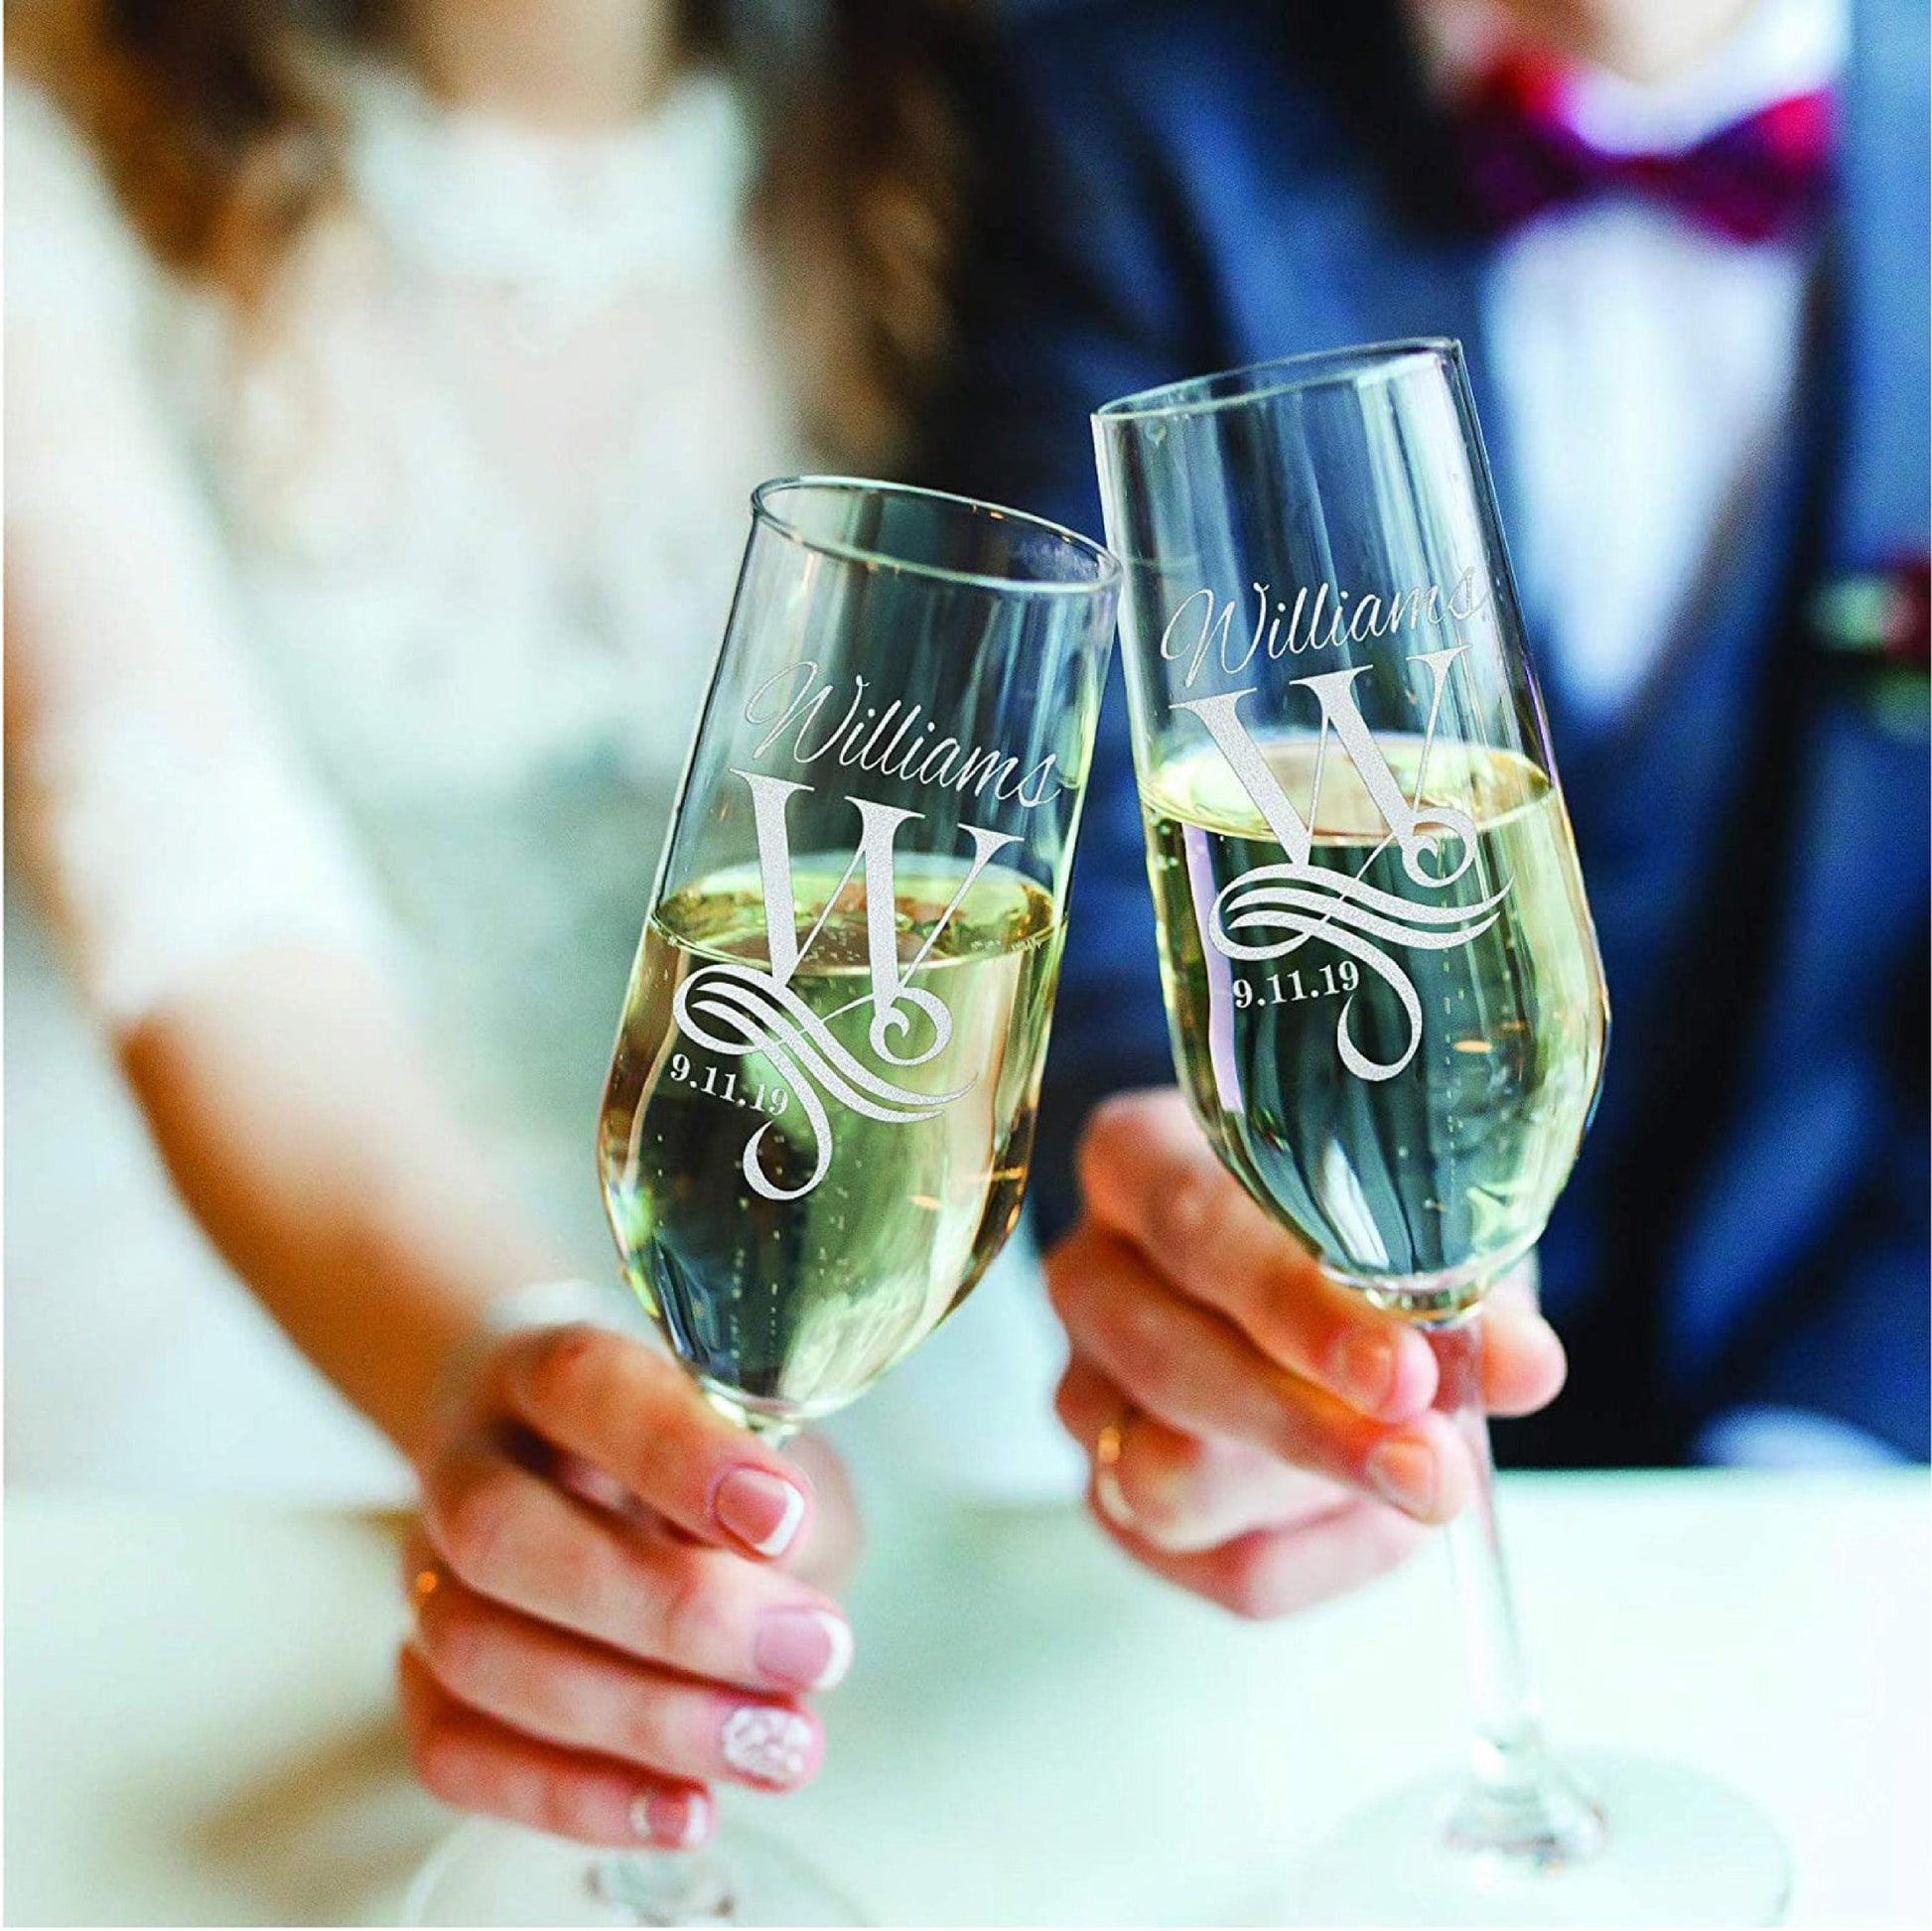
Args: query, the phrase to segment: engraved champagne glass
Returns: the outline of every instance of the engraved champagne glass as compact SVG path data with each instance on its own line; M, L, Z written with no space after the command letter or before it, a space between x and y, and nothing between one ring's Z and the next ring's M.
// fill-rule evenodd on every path
M1067 880L1113 631L1120 568L1102 547L1035 518L933 491L828 477L767 482L754 493L752 535L629 980L598 1130L597 1165L623 1274L674 1354L715 1407L773 1442L844 1407L925 1338L980 1280L1020 1213L1063 934ZM464 1826L418 1883L416 1920L447 1923L851 1924L855 1909L773 1841L729 1822L713 1845L694 1853L606 1854L483 1822Z
M1781 1915L1789 1878L1779 1834L1747 1800L1698 1772L1638 1757L1551 1752L1532 1702L1497 1535L1480 1376L1480 1305L1487 1289L1532 1249L1567 1178L1595 1101L1608 1021L1601 967L1458 345L1420 341L1308 356L1183 382L1108 404L1093 418L1109 541L1124 563L1123 650L1171 1032L1181 1085L1218 1155L1245 1190L1311 1251L1328 1277L1424 1327L1441 1366L1438 1405L1455 1420L1479 1473L1475 1500L1446 1531L1464 1626L1475 1735L1460 1783L1429 1780L1365 1815L1314 1857L1300 1901L1310 1923L1765 1924Z

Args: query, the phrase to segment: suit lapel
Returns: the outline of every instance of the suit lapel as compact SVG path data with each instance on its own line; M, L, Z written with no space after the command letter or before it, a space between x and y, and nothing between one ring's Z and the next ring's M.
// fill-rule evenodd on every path
M1928 334L1932 327L1925 255L1928 230L1928 13L1921 0L1860 0L1855 13L1853 61L1845 95L1836 256L1840 275L1837 378L1841 400L1842 443L1827 517L1828 570L1869 570L1926 550L1932 491L1928 484L1927 413L1932 412L1932 379L1928 375Z

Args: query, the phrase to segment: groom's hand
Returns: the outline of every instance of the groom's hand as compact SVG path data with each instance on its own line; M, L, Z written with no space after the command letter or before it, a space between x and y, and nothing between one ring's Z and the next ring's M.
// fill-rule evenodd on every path
M1446 1521L1467 1500L1473 1475L1466 1448L1447 1417L1435 1411L1437 1364L1423 1333L1322 1278L1305 1250L1263 1213L1220 1165L1177 1090L1122 1094L1096 1110L1079 1150L1083 1218L1046 1259L1048 1285L1072 1351L1057 1403L1062 1421L1095 1464L1089 1500L1104 1528L1129 1553L1167 1579L1248 1616L1279 1615L1341 1590L1394 1565L1417 1543L1423 1525ZM1562 1344L1535 1309L1532 1269L1526 1264L1489 1298L1484 1317L1484 1396L1491 1413L1527 1414L1552 1400L1565 1378Z

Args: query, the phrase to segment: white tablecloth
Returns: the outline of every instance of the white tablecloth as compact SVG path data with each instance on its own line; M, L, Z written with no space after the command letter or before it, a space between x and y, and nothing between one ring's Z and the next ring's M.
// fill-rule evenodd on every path
M1435 1559L1325 1608L1265 1629L1241 1624L1139 1576L1067 1511L967 1509L903 1496L879 1498L869 1565L851 1598L859 1646L854 1678L828 1701L831 1754L815 1786L787 1801L743 1800L772 1830L804 1847L882 1924L1274 1923L1297 1852L1356 1804L1458 1748L1459 1682L1447 1580ZM408 1782L388 1711L390 1647L400 1625L388 1532L371 1519L209 1504L196 1510L13 1496L6 1517L6 1921L14 1923L380 1921L444 1820ZM1932 1920L1925 1828L1932 1803L1932 1684L1928 1678L1932 1512L1923 1473L1829 1478L1701 1474L1520 1477L1505 1483L1506 1526L1547 1711L1557 1735L1677 1755L1734 1780L1782 1820L1797 1860L1794 1923L1922 1925Z

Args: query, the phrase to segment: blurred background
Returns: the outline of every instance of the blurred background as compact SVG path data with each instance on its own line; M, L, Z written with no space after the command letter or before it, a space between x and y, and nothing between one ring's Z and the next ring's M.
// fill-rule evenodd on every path
M639 922L760 479L810 469L917 480L1099 530L1087 411L1156 381L1338 345L1449 334L1465 345L1616 1015L1602 1108L1541 1252L1543 1307L1570 1349L1564 1396L1496 1433L1503 1461L1571 1472L1518 1485L1533 1622L1553 1632L1555 1703L1714 1764L1800 1827L1801 1919L1884 1923L1922 1913L1924 1498L1928 1436L1928 48L1924 0L25 0L8 10L6 136L5 1425L12 1698L8 1841L33 1853L8 1912L51 1921L344 1921L400 1878L435 1827L391 1736L392 1547L358 1511L412 1500L405 1457L459 1320L535 1279L613 1280L591 1159L593 1122ZM1285 1854L1454 1724L1449 1673L1389 1674L1444 1608L1410 1573L1262 1636L1136 1573L1070 1512L1090 1473L1051 1416L1065 1345L1037 1262L1079 1213L1071 1150L1101 1097L1172 1077L1118 677L1091 779L1028 1225L958 1318L840 1425L884 1548L854 1602L875 1675L844 1694L845 1771L786 1812L869 1866L878 1921L1276 1921L1253 1846ZM1577 1475L1720 1467L1769 1476Z
M1573 1346L1572 1393L1504 1451L1553 1463L1926 1455L1924 117L1921 9L1846 0L1414 0L1325 24L1316 8L762 4L146 6L24 5L9 61L8 1467L13 1483L204 1484L324 1497L404 1493L396 1462L284 1344L182 1209L162 1161L218 1190L245 1135L235 1115L151 1137L121 1071L144 1027L249 954L303 944L362 960L402 993L464 1119L575 1267L602 1277L605 1245L582 1147L670 794L727 604L751 483L794 467L882 470L1098 524L1083 414L1108 395L1198 368L1417 331L1466 338L1610 974L1617 1036L1603 1112L1544 1252L1544 1300ZM1106 1090L1170 1076L1118 699L1095 779L1035 1192L1044 1238L1072 1214L1067 1154L1082 1114ZM1051 1333L1021 1287L1003 1295L1030 1402L1050 1375Z

